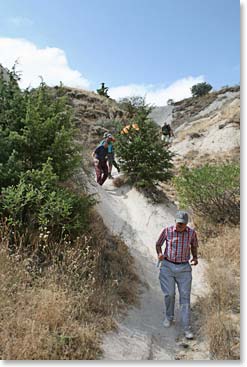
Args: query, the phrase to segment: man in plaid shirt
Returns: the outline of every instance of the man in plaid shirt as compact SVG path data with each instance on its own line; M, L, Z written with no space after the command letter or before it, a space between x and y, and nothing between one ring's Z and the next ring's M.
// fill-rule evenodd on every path
M156 249L159 261L161 262L160 273L159 278L162 290L164 294L164 298L166 309L166 316L163 325L166 327L170 327L174 317L175 295L175 283L178 286L180 307L180 317L186 339L192 339L193 335L190 324L190 300L192 276L191 271L191 265L198 265L197 252L198 242L195 230L187 226L188 220L188 214L183 211L178 211L176 215L175 226L171 226L164 229L161 233L156 245ZM164 254L162 252L162 244L166 243ZM193 258L190 262L190 253L192 253Z

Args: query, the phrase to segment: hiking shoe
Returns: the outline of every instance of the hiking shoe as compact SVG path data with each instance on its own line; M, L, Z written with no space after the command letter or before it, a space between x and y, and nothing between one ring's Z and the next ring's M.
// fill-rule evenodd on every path
M163 326L166 328L169 328L171 325L172 321L167 319L166 317L163 322Z
M118 173L120 173L120 168L117 168Z
M188 339L193 339L194 336L192 331L190 330L185 330L184 333L185 338Z

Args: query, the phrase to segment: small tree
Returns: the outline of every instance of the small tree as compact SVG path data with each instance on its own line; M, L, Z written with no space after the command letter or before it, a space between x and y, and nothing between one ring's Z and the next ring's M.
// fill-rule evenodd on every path
M48 87L42 82L37 89L21 91L18 85L19 78L14 69L8 73L7 80L0 75L0 182L0 188L17 183L22 173L30 169L40 169L50 156L52 159L52 165L55 173L63 180L70 176L79 162L80 158L79 149L79 145L74 142L75 128L72 118L72 112L62 87L58 87L56 91Z
M116 150L122 170L126 173L132 183L138 187L147 188L151 188L155 186L158 181L165 181L171 178L171 172L172 164L171 160L173 155L166 147L160 138L159 131L152 121L146 117L147 110L146 113L139 112L135 117L135 123L138 124L139 129L138 130L131 126L126 134L119 134L116 145Z
M172 106L170 105L174 105L174 100L172 99L168 99L167 101L167 105Z
M197 97L202 96L208 93L212 88L213 87L209 84L205 82L203 82L192 86L191 90L192 94L193 97Z
M61 238L61 234L66 232L72 236L86 228L91 201L90 197L84 196L80 197L60 187L62 181L70 177L81 160L79 146L75 141L75 129L73 121L71 108L62 86L55 89L47 87L43 81L37 89L22 91L18 85L19 77L13 68L12 72L7 71L7 78L2 78L4 74L0 73L0 215L7 220L11 238L13 233L25 236L27 245L29 243L27 233L37 232L41 226L47 226L56 240Z
M126 97L122 99L119 100L119 103L120 107L128 113L128 118L132 119L133 118L139 113L141 113L143 117L145 114L146 118L150 112L151 112L152 108L146 104L145 99L144 97L138 96L134 96L130 97Z
M105 87L105 83L101 83L101 88L97 89L97 93L102 96L109 98L109 95L107 93L109 89L108 87Z
M18 149L18 146L22 146L21 136L24 126L24 118L26 111L26 101L28 97L28 91L22 92L18 86L19 76L15 70L15 64L11 71L4 69L4 73L0 72L0 192L2 187L14 184L18 181L21 172L23 171L25 163Z
M41 83L39 87L30 94L27 105L25 120L25 127L22 138L23 138L22 152L29 169L39 169L51 156L53 169L60 179L64 180L70 176L79 162L80 158L79 152L80 150L79 145L73 140L76 132L72 117L72 113L71 109L68 105L66 96L58 96L60 87L55 92L45 85L45 83Z

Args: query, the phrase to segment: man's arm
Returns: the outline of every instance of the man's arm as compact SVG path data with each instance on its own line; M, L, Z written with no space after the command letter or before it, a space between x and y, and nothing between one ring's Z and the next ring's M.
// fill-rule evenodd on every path
M165 228L161 233L159 238L157 242L156 243L156 250L158 257L158 258L161 262L164 258L164 255L162 253L162 248L161 248L166 238L167 233L167 229Z
M96 157L96 151L97 147L92 153L92 157L95 164L96 162L96 165L99 161Z
M193 265L197 265L198 263L198 257L197 253L198 247L198 241L196 232L195 231L191 241L191 252L193 257L191 261L192 266Z

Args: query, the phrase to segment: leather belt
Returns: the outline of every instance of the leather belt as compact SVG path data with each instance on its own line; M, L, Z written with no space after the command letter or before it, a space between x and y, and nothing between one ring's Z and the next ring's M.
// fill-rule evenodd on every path
M178 265L179 264L183 264L188 263L188 261L184 262L175 262L170 260L169 261L166 257L165 260L171 263Z

